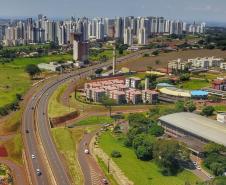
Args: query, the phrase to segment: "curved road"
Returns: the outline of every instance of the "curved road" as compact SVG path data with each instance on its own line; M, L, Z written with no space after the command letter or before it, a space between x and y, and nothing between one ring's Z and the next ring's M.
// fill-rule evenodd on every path
M110 66L113 62L109 61L104 63L80 69L75 72L68 74L64 74L54 78L49 82L37 93L30 99L27 105L23 115L22 122L22 131L23 139L25 147L25 154L27 161L28 168L30 181L35 185L45 185L52 184L63 185L67 185L71 184L71 183L65 168L57 152L55 145L54 145L50 131L50 125L48 119L47 111L48 105L48 100L51 95L59 86L67 81L72 80L76 80L82 77L86 77L94 73L95 70L102 67L106 67ZM120 62L133 58L141 56L145 51L139 52L134 53L120 58ZM40 169L42 173L40 176L36 175L36 169ZM33 154L37 157L32 160L31 156ZM25 132L29 131L29 133Z

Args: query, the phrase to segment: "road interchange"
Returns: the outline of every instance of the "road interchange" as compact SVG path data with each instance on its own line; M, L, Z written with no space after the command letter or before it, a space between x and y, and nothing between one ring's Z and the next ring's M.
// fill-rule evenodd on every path
M27 162L30 179L31 183L35 185L45 185L52 184L63 185L67 185L71 184L70 178L68 175L66 168L62 162L53 141L50 131L51 128L49 123L48 114L48 101L51 96L56 89L61 85L71 80L77 80L80 78L87 77L94 74L95 70L99 68L111 66L111 61L99 64L80 69L77 70L68 74L64 74L54 77L50 80L43 86L39 92L35 93L28 103L23 114L22 123L22 134L25 147L25 154ZM132 58L141 56L145 52L144 51L138 52L120 58L119 61L121 62ZM37 169L40 169L42 174L37 176ZM31 159L31 155L35 155L35 159Z

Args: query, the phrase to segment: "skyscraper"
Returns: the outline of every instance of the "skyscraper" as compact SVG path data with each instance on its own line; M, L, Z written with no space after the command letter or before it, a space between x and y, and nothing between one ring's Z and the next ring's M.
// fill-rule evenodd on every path
M121 17L117 17L115 20L115 38L118 39L122 39L123 37L123 22Z
M96 29L97 27L96 34L96 39L103 40L104 38L104 24L100 21L98 21L97 25Z
M142 45L146 45L147 43L147 37L146 28L142 27L144 28L140 28L139 30L138 43L138 44Z
M125 29L124 32L124 44L126 44L130 46L133 45L133 31L131 27L129 27Z

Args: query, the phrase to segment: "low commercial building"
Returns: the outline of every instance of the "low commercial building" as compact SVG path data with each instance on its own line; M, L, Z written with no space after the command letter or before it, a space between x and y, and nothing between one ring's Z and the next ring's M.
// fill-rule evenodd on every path
M170 136L176 138L180 140L186 139L187 140L196 140L204 144L210 142L214 142L226 146L226 124L223 124L219 122L197 114L185 112L181 112L183 113L176 113L163 116L159 118L159 125L160 125L165 129L165 133ZM193 149L193 153L194 152L198 154L200 152ZM192 151L192 145L191 147L190 145L191 149Z
M49 64L47 63L42 63L38 64L38 67L42 70L46 70L55 72L58 71L62 71L63 69L62 65L56 62L50 62Z

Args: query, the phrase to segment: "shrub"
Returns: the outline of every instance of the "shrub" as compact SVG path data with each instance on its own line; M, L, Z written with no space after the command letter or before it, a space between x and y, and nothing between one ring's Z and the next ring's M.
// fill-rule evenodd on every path
M115 150L113 152L112 150L111 157L116 158L120 158L122 156L120 152Z

